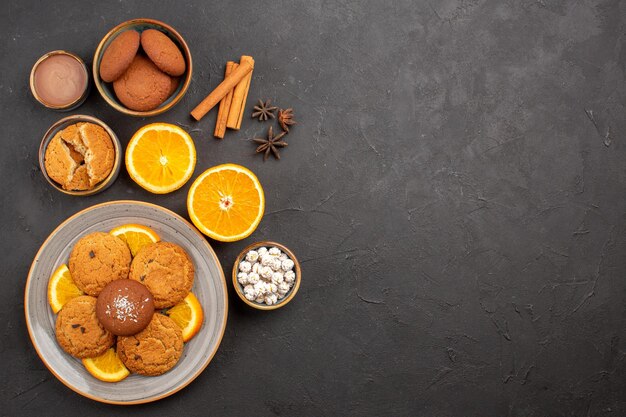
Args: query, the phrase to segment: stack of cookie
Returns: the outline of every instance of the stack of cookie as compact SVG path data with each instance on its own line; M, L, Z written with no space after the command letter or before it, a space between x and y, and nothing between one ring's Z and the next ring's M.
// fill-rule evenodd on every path
M177 89L179 82L179 77L186 72L186 64L182 53L175 43L165 34L155 29L147 29L140 33L131 29L123 32L114 39L105 50L100 63L99 72L101 79L105 82L113 84L113 88L118 99L123 105L129 109L137 111L149 111L158 107L170 97Z
M132 258L128 245L120 238L107 233L95 232L82 237L72 249L68 263L70 273L75 284L84 294L68 301L59 312L56 323L56 335L58 343L70 355L80 358L95 358L115 346L118 356L129 371L149 376L161 375L171 369L180 359L183 349L183 331L177 323L165 314L156 311L170 308L183 300L190 293L194 278L194 267L190 258L183 248L173 243L159 242L145 246Z

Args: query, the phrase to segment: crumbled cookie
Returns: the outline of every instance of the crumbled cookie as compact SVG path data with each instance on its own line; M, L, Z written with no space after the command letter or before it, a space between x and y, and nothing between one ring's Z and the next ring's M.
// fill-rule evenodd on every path
M115 160L115 150L112 140L104 128L94 123L81 123L68 126L54 136L46 149L44 163L46 171L51 178L67 190L86 190L91 189L106 178L112 171Z
M71 252L68 265L73 280L80 289L87 294L97 296L108 283L114 280L127 278L131 261L130 251L126 243L116 236L101 232L95 232L85 236L78 241Z
M155 307L159 309L170 307L182 301L192 288L194 277L194 265L189 256L182 247L170 242L159 242L144 247L136 255L131 265L130 272L130 278L138 281L145 285L153 295Z
M180 76L185 72L186 68L185 60L180 50L177 46L166 34L154 29L149 29L142 32L141 37L141 45L144 51L160 70L172 76Z
M117 343L117 351L118 355L127 368L131 371L142 375L151 376L161 375L174 367L180 358L183 350L183 341L182 330L171 318L158 313L153 315L152 320L144 330L132 336L119 336Z
M136 55L131 64L124 74L113 83L114 90L117 97L123 105L132 110L139 111L147 111L155 109L167 99L171 86L170 76L163 72L150 60L142 55Z
M123 75L126 70L130 65L138 50L140 43L140 34L134 30L127 30L118 35L107 47L102 56L99 70L101 79L106 82L113 82Z
M105 329L100 323L96 316L96 298L89 296L79 296L67 302L63 307L57 316L55 328L57 341L64 351L73 356L79 358L88 358L98 356L114 345L115 341L114 335Z

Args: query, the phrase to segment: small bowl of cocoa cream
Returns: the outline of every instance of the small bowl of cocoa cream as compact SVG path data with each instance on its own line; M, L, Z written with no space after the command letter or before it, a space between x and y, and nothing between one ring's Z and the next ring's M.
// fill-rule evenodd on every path
M39 58L32 68L30 76L30 86L33 96L42 104L48 108L60 111L68 111L74 109L83 103L88 94L89 86L89 73L85 64L81 58L69 52L61 50L57 50L48 53Z

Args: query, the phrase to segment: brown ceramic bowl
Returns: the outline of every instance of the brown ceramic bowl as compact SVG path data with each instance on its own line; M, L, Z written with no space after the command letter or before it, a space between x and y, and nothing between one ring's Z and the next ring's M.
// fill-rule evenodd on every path
M100 94L107 103L120 112L131 116L142 117L147 117L161 114L169 110L177 104L183 97L187 91L191 81L193 67L191 53L185 41L182 37L174 28L160 21L146 18L128 20L120 24L108 32L101 41L96 49L93 61L93 76L94 82ZM186 71L180 78L179 86L171 96L157 108L149 111L137 111L129 109L122 104L117 98L114 92L112 83L106 83L100 78L99 69L101 60L105 50L116 36L129 29L131 29L141 32L147 29L155 29L164 33L178 46L182 53L186 63Z
M248 305L256 309L263 310L274 310L282 307L290 302L295 296L299 289L301 281L301 268L299 262L291 250L281 244L270 241L261 241L252 244L245 248L237 257L233 266L232 277L233 285L238 296ZM244 259L248 251L264 246L269 248L274 246L278 248L288 256L294 263L295 280L294 284L284 298L273 305L267 305L248 300L243 293L243 288L237 279L237 275L240 262Z
M57 190L65 194L75 196L87 196L99 193L106 189L117 179L120 169L122 158L122 147L118 138L108 125L99 119L86 115L73 115L64 118L53 124L44 135L39 148L39 161L41 172L50 185ZM102 181L90 190L78 191L65 190L57 183L48 176L45 166L45 153L48 145L57 132L71 125L80 122L87 122L97 124L104 128L111 138L115 152L115 158L113 167L110 174Z

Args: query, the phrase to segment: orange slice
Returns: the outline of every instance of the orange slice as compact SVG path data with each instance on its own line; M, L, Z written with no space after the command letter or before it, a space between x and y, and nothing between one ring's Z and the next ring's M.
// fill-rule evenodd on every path
M90 374L101 381L110 382L117 382L122 380L128 376L130 372L125 366L117 354L114 348L110 348L104 353L99 356L92 358L83 359L82 362L85 367Z
M203 320L203 311L199 302L193 293L189 293L184 300L167 311L167 315L179 325L183 330L183 341L186 342L193 338L201 328Z
M200 231L213 239L226 242L236 241L246 238L256 229L262 218L265 207L264 191L257 177L248 169L242 166L233 164L223 164L208 169L195 180L189 191L187 202L187 207L191 220Z
M49 279L48 288L48 301L54 313L58 313L62 308L65 303L74 298L84 294L75 284L71 276L68 268L66 264L59 266Z
M152 243L160 242L160 236L149 227L137 224L126 224L112 229L109 233L122 239L128 246L134 258L141 248Z
M193 140L182 128L171 124L163 123L153 123L140 128L132 137L126 150L125 162L128 173L135 182L143 188L153 193L160 194L168 193L178 189L186 183L194 172L196 161L196 152Z

